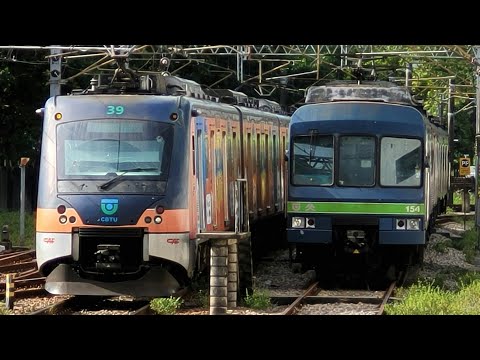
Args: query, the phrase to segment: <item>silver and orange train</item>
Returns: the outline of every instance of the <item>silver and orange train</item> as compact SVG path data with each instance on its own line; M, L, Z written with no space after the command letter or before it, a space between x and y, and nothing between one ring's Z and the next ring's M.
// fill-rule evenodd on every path
M169 296L190 281L192 277L208 264L209 244L199 239L202 232L234 231L234 184L237 179L247 179L249 219L252 225L261 223L263 219L283 219L285 168L284 155L290 118L282 112L278 104L270 101L253 99L235 91L224 91L218 96L209 95L196 83L175 77L150 74L119 83L99 77L89 89L79 94L52 97L45 103L36 224L36 251L39 270L47 277L46 290L54 294L99 295Z

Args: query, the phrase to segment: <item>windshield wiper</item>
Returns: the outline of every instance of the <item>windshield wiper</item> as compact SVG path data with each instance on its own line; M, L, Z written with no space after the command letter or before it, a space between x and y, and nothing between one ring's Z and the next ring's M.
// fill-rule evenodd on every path
M119 170L123 172L122 173L114 177L101 185L98 186L99 189L105 190L111 185L116 182L124 176L125 174L133 172L137 172L150 171L158 170L158 168L134 168L132 169L127 169Z
M317 145L316 144L318 132L316 129L312 129L311 131L310 129L310 147L309 160L309 164L311 167L315 167L311 165L313 157L316 153L316 149ZM315 144L314 142L315 139Z

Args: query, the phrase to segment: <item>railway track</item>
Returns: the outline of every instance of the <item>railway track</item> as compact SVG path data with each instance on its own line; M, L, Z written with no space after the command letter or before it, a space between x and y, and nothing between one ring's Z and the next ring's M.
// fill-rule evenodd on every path
M107 297L85 296L73 296L69 298L30 313L27 315L145 315L149 313L149 300L143 299L137 299L126 297Z
M316 314L320 315L339 314L342 312L337 310L341 305L350 304L355 304L357 309L355 311L361 313L376 315L382 315L386 304L392 296L396 283L392 282L390 285L379 297L379 291L349 291L341 290L327 291L323 290L318 287L319 283L315 281L301 296L277 296L271 297L271 302L280 305L290 304L280 315L300 315L305 314L312 315ZM303 311L303 307L310 307L309 311Z
M6 274L14 274L15 294L15 298L23 298L48 294L44 291L45 278L40 276L37 267L35 251L27 248L15 248L11 250L6 250L0 253L0 300L5 299L6 285Z
M28 315L155 315L154 311L150 307L150 299L146 298L135 298L128 296L116 296L112 297L98 296L73 296L38 310L29 313ZM172 296L177 297L183 297L188 293L185 289Z

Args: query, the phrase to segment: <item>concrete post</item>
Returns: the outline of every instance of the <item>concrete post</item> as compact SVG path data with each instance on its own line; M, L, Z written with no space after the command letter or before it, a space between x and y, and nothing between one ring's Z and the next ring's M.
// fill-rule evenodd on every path
M29 158L21 158L20 165L21 173L21 177L20 200L20 238L19 245L22 246L24 245L25 223L25 167L29 160Z
M237 239L228 239L228 272L227 295L227 304L228 308L232 308L237 306L238 280L238 256Z
M14 306L15 295L15 291L14 280L13 281L14 274L6 274L6 285L5 283L6 289L5 303L7 309L12 310Z
M227 297L228 271L228 243L227 239L216 240L216 239L211 242L211 254L210 258L211 262L210 267L210 315L223 315L227 313L227 308L228 304Z

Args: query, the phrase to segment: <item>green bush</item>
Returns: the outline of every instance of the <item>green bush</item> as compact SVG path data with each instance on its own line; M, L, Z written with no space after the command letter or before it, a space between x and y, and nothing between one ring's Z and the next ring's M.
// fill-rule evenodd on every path
M272 306L271 302L270 297L266 290L254 289L252 294L249 294L248 291L244 300L246 306L250 308L257 309L264 309L268 308Z
M156 298L150 301L150 307L151 309L158 314L163 315L174 315L183 303L183 300L180 298L175 298L171 296L168 298Z
M203 308L208 308L210 303L209 300L209 291L207 290L199 290L196 294L195 298L196 298L198 304Z
M442 253L444 253L446 252L448 247L453 247L453 244L451 239L442 239L442 241L439 241L435 243L432 247L435 251Z
M462 190L458 190L458 191L453 192L453 204L455 205L459 205L463 203L463 198L464 196L468 196L470 201L470 204L475 204L475 197L473 192L469 191L467 195L464 195Z
M453 244L455 248L462 251L465 255L466 261L471 263L475 257L476 253L476 249L478 241L476 227L468 230L463 234L462 238L457 241Z

